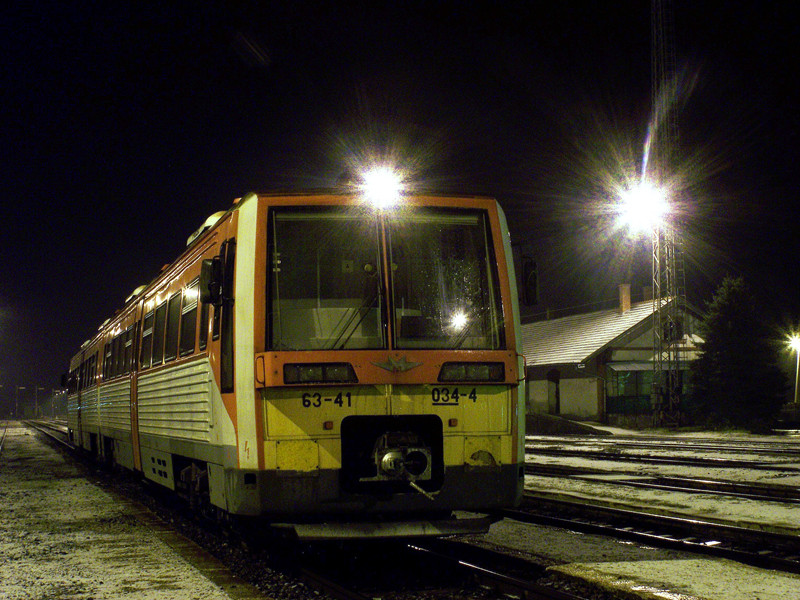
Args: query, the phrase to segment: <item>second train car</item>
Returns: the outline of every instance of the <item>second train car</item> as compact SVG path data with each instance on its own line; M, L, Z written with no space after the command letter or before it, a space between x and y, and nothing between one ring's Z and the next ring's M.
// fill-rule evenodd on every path
M225 514L260 518L308 540L453 534L487 530L491 520L483 514L465 516L454 511L481 513L519 503L523 485L524 403L517 298L507 225L497 201L488 198L409 195L393 208L374 208L357 194L250 194L211 218L189 238L186 250L153 281L137 290L72 359L68 376L68 424L73 441L103 459L139 472L146 478L190 498L193 504Z

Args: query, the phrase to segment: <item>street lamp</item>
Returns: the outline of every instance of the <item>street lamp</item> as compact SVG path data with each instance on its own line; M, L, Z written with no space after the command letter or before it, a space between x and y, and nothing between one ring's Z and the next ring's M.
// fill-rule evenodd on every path
M651 233L662 226L669 211L669 207L666 190L646 180L641 180L638 184L619 191L617 210L621 224L627 226L631 233L635 235L641 233Z
M681 359L682 345L676 344L683 336L681 309L685 302L685 289L684 272L677 232L668 220L671 209L668 200L668 188L656 184L642 176L638 182L618 191L617 213L619 223L628 228L631 234L649 233L652 239L653 315L653 383L651 393L656 424L671 423L677 425L681 423L681 398L682 386Z
M800 405L800 399L798 396L798 385L800 382L800 335L795 334L789 337L789 346L796 354L797 359L796 366L795 388L794 403L796 406Z

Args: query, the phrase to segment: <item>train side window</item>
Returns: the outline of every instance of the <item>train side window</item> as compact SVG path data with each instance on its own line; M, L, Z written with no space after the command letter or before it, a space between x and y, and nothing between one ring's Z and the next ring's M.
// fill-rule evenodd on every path
M232 238L225 242L223 284L223 293L222 314L220 328L220 387L222 393L230 393L234 391L234 357L233 334L233 299L236 245L236 241Z
M123 343L123 358L122 373L125 374L130 372L133 353L133 325L127 328L124 334Z
M98 366L99 351L96 351L93 357L93 368L92 372L93 384L95 385L97 384Z
M195 336L197 317L197 312L199 285L199 280L195 280L183 291L183 304L180 329L180 356L186 356L192 354L195 348Z
M109 380L112 376L111 370L112 360L112 344L113 343L109 342L104 345L104 349L103 353L104 357L103 364L103 380Z
M84 384L86 372L86 363L87 362L83 361L80 366L78 384L78 390L84 389Z
M113 341L112 356L113 365L112 370L112 376L115 377L119 376L122 372L122 334L115 336Z
M154 311L150 311L145 317L143 323L143 328L141 338L140 368L144 369L149 368L151 364L153 344L153 335Z
M86 387L89 388L95 386L96 363L97 355L96 353L90 357L87 362L87 376Z
M152 366L154 366L162 364L164 355L164 332L166 319L167 305L166 301L156 308L153 336Z
M171 297L168 302L167 321L166 325L165 344L165 361L174 360L177 356L180 315L181 299L181 294L178 292Z
M199 347L201 351L207 348L208 337L209 303L202 303L201 307L200 318Z

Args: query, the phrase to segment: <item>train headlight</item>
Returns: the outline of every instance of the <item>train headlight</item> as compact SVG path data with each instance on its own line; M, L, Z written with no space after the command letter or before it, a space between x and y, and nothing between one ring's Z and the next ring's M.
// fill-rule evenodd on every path
M439 382L500 382L505 380L505 364L501 362L446 362L441 368L438 379Z
M288 384L309 383L357 383L358 379L352 366L350 363L289 363L284 365L284 383Z

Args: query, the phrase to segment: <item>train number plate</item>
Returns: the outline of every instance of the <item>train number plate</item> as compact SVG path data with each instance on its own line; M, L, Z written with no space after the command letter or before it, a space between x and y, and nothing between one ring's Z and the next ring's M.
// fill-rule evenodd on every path
M348 408L352 406L352 399L351 392L344 392L332 390L324 393L316 392L304 392L301 397L303 407L308 408L318 408L324 405L328 405L342 408L346 407Z
M468 401L477 402L478 398L476 388L462 387L463 388L453 387L435 387L431 389L431 400L434 405L459 405L459 403Z

